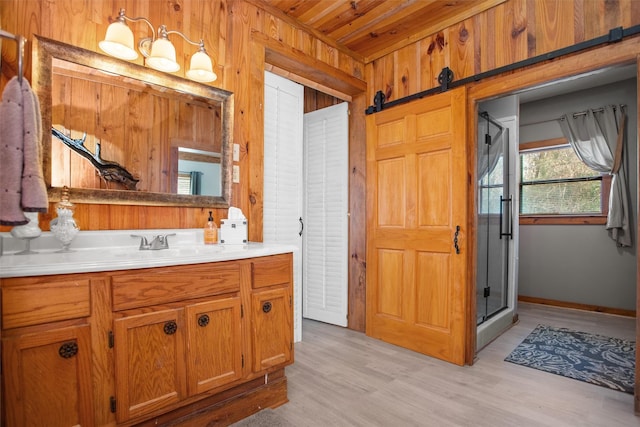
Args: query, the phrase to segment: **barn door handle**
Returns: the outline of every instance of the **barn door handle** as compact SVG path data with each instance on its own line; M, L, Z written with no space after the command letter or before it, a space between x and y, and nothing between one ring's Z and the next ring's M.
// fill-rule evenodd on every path
M460 230L460 226L458 225L457 224L456 229L454 236L454 240L453 241L456 253L457 254L461 253L460 252L460 249L458 243L458 238Z
M300 235L301 237L304 229L304 225L302 217L300 217L299 219L300 225L299 237Z

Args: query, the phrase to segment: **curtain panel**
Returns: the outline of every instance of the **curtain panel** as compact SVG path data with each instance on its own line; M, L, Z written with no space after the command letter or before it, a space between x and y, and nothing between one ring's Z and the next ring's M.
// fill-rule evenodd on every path
M626 116L622 106L618 107L610 105L598 110L590 109L583 113L565 114L560 118L559 123L563 133L579 158L590 168L601 173L608 173L612 175L612 181L609 200L609 209L606 226L610 236L618 246L627 247L632 246L629 218L629 193L623 155Z

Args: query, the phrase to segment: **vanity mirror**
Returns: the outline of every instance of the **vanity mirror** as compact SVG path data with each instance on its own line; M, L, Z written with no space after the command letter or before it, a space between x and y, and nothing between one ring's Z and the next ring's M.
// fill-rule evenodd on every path
M142 205L228 208L231 194L233 93L42 37L36 36L34 42L34 66L32 76L33 87L40 101L43 127L43 171L51 202L59 200L63 186L69 186L75 203L135 204Z

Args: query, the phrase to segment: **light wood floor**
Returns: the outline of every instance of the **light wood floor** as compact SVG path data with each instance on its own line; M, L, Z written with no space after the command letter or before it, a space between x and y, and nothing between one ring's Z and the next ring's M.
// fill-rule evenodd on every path
M609 315L520 303L519 308L520 322L480 352L474 366L459 367L370 338L363 334L313 321L303 322L303 341L295 345L295 364L287 368L290 402L262 416L255 415L240 423L244 426L443 426L554 426L640 426L640 418L633 415L633 396L620 392L502 361L539 323L621 338L635 340L635 319Z

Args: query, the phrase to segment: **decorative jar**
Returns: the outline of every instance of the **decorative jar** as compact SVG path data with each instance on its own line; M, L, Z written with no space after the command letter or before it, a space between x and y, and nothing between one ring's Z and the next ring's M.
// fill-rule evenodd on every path
M67 252L71 250L69 248L72 241L80 230L73 217L75 206L69 201L69 190L66 186L63 188L60 202L56 204L56 210L57 218L55 218L51 221L50 226L52 232L55 237L62 245L61 252Z

